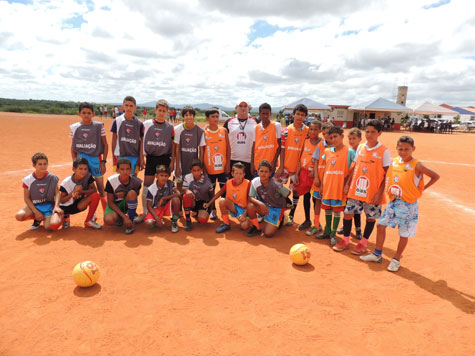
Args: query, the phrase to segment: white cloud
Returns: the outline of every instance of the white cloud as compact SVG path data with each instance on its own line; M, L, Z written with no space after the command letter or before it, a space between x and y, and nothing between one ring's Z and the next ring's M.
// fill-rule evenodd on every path
M0 97L89 100L96 102L118 102L126 95L134 95L140 103L164 97L172 103L192 103L207 102L232 106L240 98L247 98L254 107L265 101L277 107L306 96L330 104L354 104L380 96L393 99L398 84L409 85L408 105L414 106L427 100L437 103L447 102L458 105L475 105L475 43L472 36L475 31L475 2L456 0L438 7L430 7L436 0L364 1L223 1L211 0L147 1L141 0L95 1L93 5L73 0L61 1L35 2L31 5L0 3L0 58L1 68ZM251 26L257 21L267 22L277 30L250 43Z

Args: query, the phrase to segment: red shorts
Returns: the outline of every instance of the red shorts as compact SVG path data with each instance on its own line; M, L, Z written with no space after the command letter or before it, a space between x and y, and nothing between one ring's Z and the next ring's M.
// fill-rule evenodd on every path
M163 206L158 208L154 208L154 210L158 217L160 218L171 216L171 201L169 201ZM145 221L150 220L156 221L155 220L155 219L149 210L145 218Z
M310 173L310 170L304 168L300 170L299 177L299 185L295 185L295 183L294 182L293 189L297 192L299 196L301 196L309 192L310 192L311 188L313 184L313 178L309 177Z

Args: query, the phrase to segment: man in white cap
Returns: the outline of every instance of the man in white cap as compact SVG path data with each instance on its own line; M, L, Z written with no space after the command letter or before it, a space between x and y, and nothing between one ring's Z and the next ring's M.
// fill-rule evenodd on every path
M246 101L241 101L236 107L236 115L225 122L224 127L228 130L231 150L231 168L234 163L241 162L245 165L245 178L251 180L253 177L251 173L251 158L253 138L257 123L256 119L249 115L249 106Z

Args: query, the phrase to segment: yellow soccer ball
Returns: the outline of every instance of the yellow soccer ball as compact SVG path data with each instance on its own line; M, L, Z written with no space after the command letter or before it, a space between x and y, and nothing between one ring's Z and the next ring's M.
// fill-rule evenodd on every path
M311 255L310 249L304 244L296 244L291 247L289 255L293 263L297 265L304 265L308 263L310 259Z
M77 264L73 270L72 275L74 281L78 286L83 287L89 287L94 285L98 281L100 274L99 266L91 261L84 261Z

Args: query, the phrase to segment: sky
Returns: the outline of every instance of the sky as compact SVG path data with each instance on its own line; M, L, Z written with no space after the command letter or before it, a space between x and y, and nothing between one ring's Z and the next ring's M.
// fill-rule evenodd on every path
M326 104L353 105L380 97L395 101L398 85L409 86L407 106L415 107L427 101L462 106L475 105L475 0L291 0L242 0L238 1L206 0L97 0L0 0L0 97L23 99L39 99L85 101L100 103L118 103L127 95L132 95L141 103L165 99L174 104L212 103L233 107L244 99L254 107L266 101L274 106L282 106L301 98L309 98Z

